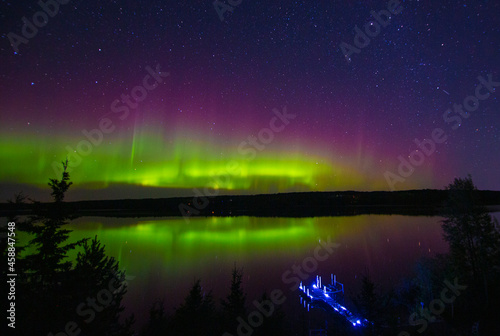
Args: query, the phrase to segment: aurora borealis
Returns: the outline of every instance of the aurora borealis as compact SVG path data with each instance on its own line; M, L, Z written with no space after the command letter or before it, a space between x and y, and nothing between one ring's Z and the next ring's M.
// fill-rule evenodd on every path
M356 43L355 29L374 19L369 12L386 10L388 1L283 2L243 1L221 19L211 1L171 2L147 0L130 2L71 1L61 6L27 43L12 47L8 33L22 34L24 16L30 21L41 8L35 1L1 2L0 11L2 38L0 42L0 197L7 199L20 190L39 200L47 200L47 180L57 176L54 165L69 157L73 185L67 199L127 198L192 195L194 188L216 187L223 194L244 194L295 191L362 190L390 190L383 172L397 172L400 156L407 158L417 147L414 140L430 139L435 128L442 129L447 139L409 176L394 186L398 190L421 188L442 188L456 177L471 173L478 188L500 190L498 144L500 117L498 89L457 123L450 123L442 115L476 91L479 75L499 83L500 35L499 3L491 1L400 1L401 10L367 45L346 59L339 45ZM284 122L275 113L285 110L294 117Z

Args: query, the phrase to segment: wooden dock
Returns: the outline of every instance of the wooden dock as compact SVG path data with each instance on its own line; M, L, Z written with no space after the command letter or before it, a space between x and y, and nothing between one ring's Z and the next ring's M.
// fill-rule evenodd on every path
M369 323L366 319L356 315L350 311L343 305L344 289L344 285L341 283L336 281L336 276L332 274L330 283L323 283L322 277L318 275L313 283L308 286L302 284L302 281L299 285L301 302L308 311L310 308L321 307L325 308L326 307L330 308L332 312L341 315L351 323L355 327L360 327Z

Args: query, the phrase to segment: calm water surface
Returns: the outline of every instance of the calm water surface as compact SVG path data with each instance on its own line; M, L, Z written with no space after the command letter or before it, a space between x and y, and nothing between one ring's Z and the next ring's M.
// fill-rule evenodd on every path
M166 308L170 312L183 301L195 279L201 278L203 289L212 290L217 302L228 294L233 265L244 269L244 286L250 299L259 298L264 290L282 289L287 299L284 305L285 311L299 305L297 293L291 290L294 275L282 276L287 270L291 271L293 265L302 265L305 258L312 257L320 241L330 240L341 245L326 260L318 263L317 271L303 282L313 281L316 273L329 278L331 273L337 274L337 280L344 283L347 293L358 291L360 284L360 276L369 273L372 279L384 289L397 284L405 277L411 276L415 262L423 256L430 256L447 251L447 245L443 240L439 217L423 217L362 215L350 217L294 218L220 217L190 219L189 224L181 218L121 218L83 217L73 221L67 228L74 230L71 239L97 236L106 247L108 255L114 256L133 279L128 280L129 290L123 302L126 307L126 313L134 313L139 325L146 321L151 303L157 299L164 299Z

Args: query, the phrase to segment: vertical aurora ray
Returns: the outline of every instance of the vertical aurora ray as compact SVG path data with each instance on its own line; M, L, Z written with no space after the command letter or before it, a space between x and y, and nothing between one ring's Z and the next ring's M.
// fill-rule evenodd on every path
M135 126L134 127L132 141L131 151L130 156L130 163L132 166L134 161L135 155L136 145L137 139L136 141L137 134L137 130Z

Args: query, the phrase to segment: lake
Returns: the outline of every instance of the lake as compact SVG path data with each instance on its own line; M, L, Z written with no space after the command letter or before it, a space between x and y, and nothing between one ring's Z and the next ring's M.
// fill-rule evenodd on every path
M199 278L204 290L212 290L217 303L228 294L232 270L235 265L244 271L244 287L248 295L248 305L255 299L259 299L264 290L282 289L287 299L283 305L286 313L295 314L300 305L297 293L291 289L298 278L293 267L301 266L303 271L300 275L305 283L311 283L318 274L329 280L331 272L345 285L346 295L357 292L360 287L360 277L366 273L384 290L396 285L405 277L411 276L416 261L423 257L448 252L447 243L443 240L439 217L386 215L362 215L345 217L286 218L236 217L208 217L192 218L187 222L181 218L129 218L83 217L73 220L67 228L72 229L71 240L97 235L106 248L107 254L116 258L127 273L129 289L123 302L126 314L135 313L138 327L147 321L149 308L156 299L163 299L168 313L183 301L194 281ZM328 241L337 244L332 253L326 254L322 250L322 261L312 262L316 248Z

